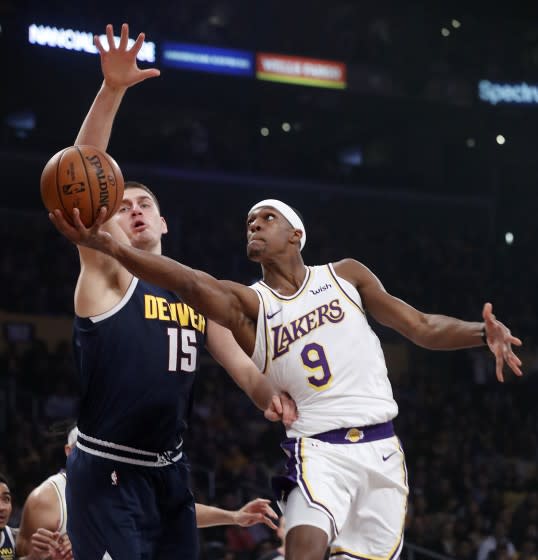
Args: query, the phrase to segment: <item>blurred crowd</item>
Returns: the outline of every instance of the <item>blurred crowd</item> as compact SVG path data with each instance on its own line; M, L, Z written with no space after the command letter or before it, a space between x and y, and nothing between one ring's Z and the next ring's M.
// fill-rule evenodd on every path
M495 311L525 343L522 355L526 378L495 382L492 357L485 349L437 354L413 347L398 335L373 324L386 346L402 348L406 358L391 377L400 412L395 424L405 449L411 491L405 529L407 543L421 548L463 560L538 559L538 506L536 378L538 359L535 349L537 264L527 258L532 249L532 230L524 237L517 235L510 246L497 241L476 215L474 221L456 209L458 221L443 218L447 212L429 208L430 220L414 221L402 203L376 205L365 200L327 197L323 200L292 201L303 211L308 237L304 260L312 265L353 255L372 268L391 292L425 311L451 314L478 321L484 301L493 301ZM11 478L15 506L11 524L17 525L23 500L33 487L64 464L63 446L65 434L58 426L76 416L78 397L69 338L51 348L38 338L19 340L4 329L0 366L0 396L6 404L0 423L0 470ZM234 509L256 496L271 497L270 478L284 467L284 456L278 445L284 437L284 427L267 422L219 367L207 357L196 384L194 409L186 443L197 501ZM0 293L0 309L6 312L52 317L70 317L77 271L77 251L56 233L42 212L10 213L2 218L0 228L4 241L0 264L4 285ZM244 256L244 213L248 210L242 197L207 192L212 205L181 205L167 199L163 211L171 209L170 233L165 252L221 277L249 283L257 278L258 270ZM203 559L257 560L279 545L278 538L263 526L247 527L219 527L202 530Z

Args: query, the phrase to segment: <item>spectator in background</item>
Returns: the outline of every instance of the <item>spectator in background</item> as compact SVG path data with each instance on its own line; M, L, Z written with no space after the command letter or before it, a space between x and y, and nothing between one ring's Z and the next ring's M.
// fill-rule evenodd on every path
M9 527L8 524L12 510L12 502L11 493L7 479L4 475L0 474L0 558L3 560L15 560L15 545L16 531Z
M508 537L507 529L505 523L498 519L495 523L493 532L490 535L486 536L480 544L478 549L477 560L510 560L515 558L516 552L515 546Z

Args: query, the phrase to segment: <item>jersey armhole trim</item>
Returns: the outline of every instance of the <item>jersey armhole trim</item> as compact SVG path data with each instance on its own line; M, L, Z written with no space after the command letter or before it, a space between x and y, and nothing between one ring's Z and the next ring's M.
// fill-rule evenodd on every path
M126 292L120 301L112 308L108 311L104 313L94 316L89 317L92 323L97 323L102 321L110 317L118 312L127 304L131 297L138 283L138 279L134 275Z
M348 293L341 282L341 280L346 280L337 276L332 263L328 263L327 266L329 272L334 279L336 283L338 288L350 303L351 303L360 310L361 313L366 316L366 314L362 306L357 303ZM359 296L360 298L360 293Z
M62 492L58 484L54 479L50 479L51 484L56 492L60 508L60 518L58 526L56 530L61 531L63 527L66 517L66 513L64 509L64 501L62 498Z
M258 297L260 304L258 314L262 313L262 317L264 328L264 333L265 349L264 363L262 373L267 374L268 362L269 343L267 326L266 313L265 302L262 294L259 290L254 287L252 287ZM252 360L256 349L250 357ZM257 325L260 323L258 318Z

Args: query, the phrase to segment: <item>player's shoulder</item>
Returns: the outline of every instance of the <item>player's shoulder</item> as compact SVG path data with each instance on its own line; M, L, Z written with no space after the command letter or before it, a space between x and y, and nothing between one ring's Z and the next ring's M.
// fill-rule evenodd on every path
M366 268L365 265L356 259L347 257L335 262L329 263L338 274L338 272L353 271L358 271Z
M26 501L26 507L39 507L41 508L50 507L54 505L57 499L53 481L50 479L53 477L49 477L30 492Z

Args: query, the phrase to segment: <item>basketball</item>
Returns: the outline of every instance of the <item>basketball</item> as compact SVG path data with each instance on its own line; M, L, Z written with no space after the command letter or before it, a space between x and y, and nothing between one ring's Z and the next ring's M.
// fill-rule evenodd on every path
M79 209L81 221L86 227L90 227L94 222L101 207L107 206L106 220L110 218L117 210L123 198L124 186L124 179L120 168L113 158L106 153L92 146L81 145L68 147L56 153L46 164L41 175L40 186L41 195L44 206L51 212L56 209L62 210L66 220L73 224L72 215L74 207Z

